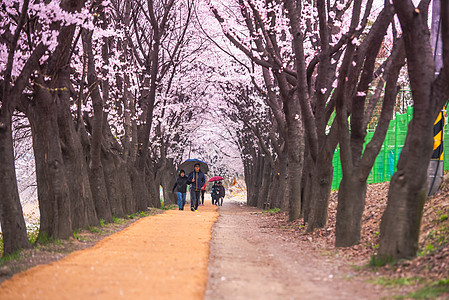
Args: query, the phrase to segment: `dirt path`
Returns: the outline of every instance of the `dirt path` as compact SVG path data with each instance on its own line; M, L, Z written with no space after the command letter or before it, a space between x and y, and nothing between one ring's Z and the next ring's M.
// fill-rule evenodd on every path
M143 218L124 230L104 239L92 248L76 252L57 262L36 267L16 275L0 285L0 296L1 300L12 299L178 299L203 299L208 275L207 269L212 225L217 218L216 208L209 202L197 212L172 210L160 215Z
M205 299L330 299L380 299L389 292L381 287L365 283L361 280L357 279L350 267L342 263L338 258L334 259L324 256L321 249L312 249L311 244L306 242L292 242L283 240L274 230L264 225L260 218L256 215L260 210L227 202L219 210L220 216L214 226L209 267L209 278Z

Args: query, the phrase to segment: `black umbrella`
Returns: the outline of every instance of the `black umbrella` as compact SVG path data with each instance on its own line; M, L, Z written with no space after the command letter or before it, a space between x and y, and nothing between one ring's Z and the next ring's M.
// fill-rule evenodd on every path
M189 159L185 161L179 166L179 169L183 169L187 175L194 170L194 165L198 163L200 164L200 169L205 175L208 171L208 164L203 161L196 159Z

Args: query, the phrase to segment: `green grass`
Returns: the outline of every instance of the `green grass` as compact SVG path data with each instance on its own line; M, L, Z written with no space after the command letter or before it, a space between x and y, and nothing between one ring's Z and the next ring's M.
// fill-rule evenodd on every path
M89 226L88 229L91 233L101 233L102 231L98 228L94 226Z
M442 294L445 293L449 293L449 279L444 279L437 281L432 283L432 284L425 286L414 292L412 292L406 295L396 296L393 298L398 299L434 299L438 297Z
M60 246L61 245L63 244L62 240L58 239L54 239L53 237L49 237L47 233L44 232L44 233L38 235L35 242L36 248L40 249L39 248L39 245L55 244Z
M27 232L27 234L28 238L31 244L35 244L37 240L39 232L39 229L37 228L35 229Z
M20 258L21 252L21 250L19 250L7 255L6 255L0 258L0 265L2 265L7 262L12 260L16 260Z
M424 256L432 253L435 249L433 245L432 244L428 244L428 246L427 244L419 254L418 252L418 256Z
M428 255L432 253L441 247L449 242L449 224L447 221L447 214L439 214L437 218L433 221L441 226L439 228L433 229L428 232L426 237L427 239L426 244L422 250L417 255L422 256Z
M145 217L150 215L150 212L148 211L142 211L132 214L126 215L126 218L129 219L133 219L141 217Z
M267 213L272 214L280 212L280 208L272 208L274 209L269 209L264 211L264 213Z
M381 267L387 265L387 264L394 265L396 262L397 261L390 257L381 257L376 255L372 255L369 263L367 264L371 267L375 269L376 269L379 267Z
M0 232L0 257L2 257L3 253L3 248L4 248L2 235Z
M73 237L78 240L80 240L80 238L79 234L81 231L81 229L78 229L73 232Z
M170 204L167 206L166 207L162 201L161 205L161 209L164 210L169 210L176 209L178 206L175 204Z
M113 223L120 224L122 224L126 222L126 220L122 218L118 218L114 216L111 218L113 219Z
M374 280L371 280L368 282L372 283L389 287L390 286L405 286L419 284L424 282L425 281L423 278L419 277L410 277L398 278L384 277L380 277Z
M100 224L102 227L105 226L105 220L104 219L100 219Z
M46 244L52 241L54 239L50 237L49 237L47 233L44 232L38 236L37 242L41 244Z

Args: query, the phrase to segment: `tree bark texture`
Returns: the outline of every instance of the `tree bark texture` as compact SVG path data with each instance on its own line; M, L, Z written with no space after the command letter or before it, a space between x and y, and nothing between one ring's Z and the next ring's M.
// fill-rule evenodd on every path
M393 111L396 97L396 82L403 63L403 58L398 51L392 51L397 57L389 58L388 72L390 71L391 61L397 59L388 83L388 89L385 93L381 116L374 136L364 153L363 148L366 135L366 128L371 116L369 112L365 112L365 104L369 86L373 80L375 62L385 34L394 14L393 5L387 5L379 15L367 36L358 48L349 45L343 64L343 69L347 70L347 80L340 77L339 81L345 89L338 92L337 117L339 128L339 139L341 150L341 160L343 177L339 187L337 213L335 246L340 247L348 247L360 242L361 221L365 203L366 181L384 140ZM349 108L351 112L351 124L348 123Z
M70 95L69 91L70 83L70 74L68 69L60 68L58 77L54 84L59 87L64 87L53 97L57 97L57 101L53 104L57 106L58 114L59 140L60 139L64 168L66 175L71 208L70 213L71 215L72 229L76 229L99 224L92 194L89 178L86 158L81 141L81 135L76 130L70 109Z
M17 186L17 182L14 163L14 153L11 126L11 117L8 111L3 106L2 116L0 124L0 184L2 188L2 196L0 204L0 219L2 230L4 245L4 255L10 254L21 248L25 249L31 247L27 235L26 225L24 219Z
M50 237L58 239L69 237L72 233L70 201L70 190L67 181L66 173L59 136L58 115L57 106L53 103L59 99L54 97L48 88L42 87L37 87L33 106L27 113L31 126L33 138L33 145L36 167L36 174L40 215L40 227L38 240Z
M360 242L362 216L365 204L366 190L367 185L365 181L359 179L359 174L352 173L342 178L338 193L337 218L340 221L336 223L336 234L337 238L335 244L336 247L348 247L356 244Z
M417 251L422 213L427 191L427 169L433 148L433 124L437 114L447 100L448 96L448 82L444 71L435 77L435 65L433 59L433 52L430 42L430 36L427 24L427 14L429 1L422 1L416 9L412 3L397 1L393 2L402 27L410 81L414 103L413 118L410 123L406 138L405 144L398 161L397 170L394 174L390 183L387 207L382 218L380 232L379 256L387 259L391 258L396 259L415 257Z
M84 31L82 35L84 53L87 55L88 64L87 78L94 112L91 123L92 131L90 146L89 178L91 183L91 187L98 218L105 220L107 222L112 222L112 214L123 216L123 211L121 202L114 198L115 202L111 203L107 192L106 181L104 175L104 171L101 159L101 155L103 131L103 99L99 91L100 82L96 73L92 45L92 31Z
M257 207L263 209L265 209L266 203L268 203L268 198L271 179L272 174L272 170L271 166L270 161L266 156L263 156L263 172L258 176L261 176L261 186L259 190L258 189L257 203Z
M310 214L307 219L308 225L307 230L310 232L317 228L324 228L327 224L329 199L332 185L333 173L333 168L332 161L333 155L329 155L325 153L322 153L316 163L310 171L310 180L311 192Z
M298 116L299 116L299 104L296 95L293 95L293 97L286 101L286 115L288 131L287 145L288 151L288 202L289 220L293 221L299 218L301 213L301 176L303 172L304 139L302 123Z
M36 48L23 68L13 87L11 86L14 57L18 43L19 37L26 22L29 0L23 1L21 12L14 33L7 46L8 58L3 75L0 93L1 104L0 113L0 185L3 189L3 193L0 203L0 222L2 227L4 248L3 255L8 255L22 248L27 248L31 247L27 236L27 232L20 201L15 170L14 157L14 148L12 134L12 113L18 99L26 85L32 72L37 68L39 59L43 54L46 48L41 45Z

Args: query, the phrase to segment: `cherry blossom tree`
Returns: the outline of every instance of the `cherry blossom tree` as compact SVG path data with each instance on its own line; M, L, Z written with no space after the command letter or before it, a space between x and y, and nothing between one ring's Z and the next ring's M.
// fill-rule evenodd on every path
M422 0L416 8L412 1L392 1L400 22L404 41L409 76L413 99L413 117L409 125L405 143L397 165L397 170L391 179L387 207L382 217L380 233L379 256L385 259L397 259L414 257L417 252L421 219L424 205L427 195L427 169L433 148L433 127L436 116L448 99L449 93L449 86L447 76L447 63L440 72L436 72L428 25L428 13L430 0ZM448 7L443 4L443 27L447 17L444 11ZM443 36L447 36L447 32L443 32ZM447 62L447 54L444 58Z
M29 248L30 244L27 238L27 234L18 192L16 175L14 164L14 155L12 135L12 114L16 104L31 76L45 50L45 46L42 45L34 50L27 60L18 62L16 58L16 52L23 50L21 46L24 26L28 15L29 0L21 3L14 1L7 1L2 4L0 15L2 19L0 41L1 48L0 52L1 96L0 127L0 184L3 190L3 197L0 207L0 219L3 231L4 245L4 253L9 254L20 248ZM15 20L11 23L7 22L12 19Z
M393 6L387 2L361 43L357 46L353 40L348 44L343 62L336 93L337 101L337 120L339 127L339 138L343 176L339 189L337 213L336 240L336 246L350 246L358 243L360 239L361 219L364 208L367 180L376 158L381 148L387 132L390 120L392 119L396 96L398 91L397 84L399 73L405 62L405 55L402 40L396 40L392 53L384 63L379 66L380 70L375 70L376 60L388 28L393 19L394 11ZM367 127L372 117L373 111L379 101L386 82L381 111L373 137L364 150L363 146L367 131ZM374 75L384 73L377 83L377 87L373 94L368 96L370 85L373 85ZM353 19L352 26L357 26L358 21ZM355 1L354 10L361 8L360 1L358 8ZM350 126L348 121L349 111L351 116ZM354 11L353 16L359 15Z

